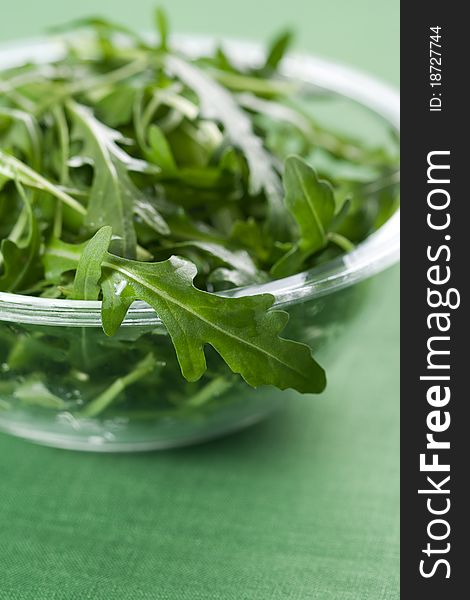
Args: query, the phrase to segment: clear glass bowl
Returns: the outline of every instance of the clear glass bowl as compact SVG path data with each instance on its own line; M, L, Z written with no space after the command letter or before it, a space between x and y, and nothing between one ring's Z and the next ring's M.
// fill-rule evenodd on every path
M254 389L232 375L213 350L207 348L208 372L198 383L188 383L182 378L169 337L156 313L143 302L133 304L117 336L109 338L101 331L100 302L53 300L0 293L0 429L11 434L56 447L92 451L137 451L168 448L203 441L245 427L262 419L294 392L283 392L271 387ZM308 271L270 283L226 292L230 296L250 295L268 292L275 296L275 306L290 312L290 321L284 333L293 339L305 342L326 361L339 346L341 335L357 313L366 307L367 286L362 282L397 261L399 254L399 212L351 253ZM382 117L397 131L399 126L399 97L395 91L364 74L322 59L305 56L291 56L283 62L283 72L285 76L356 101ZM0 49L0 69L28 60L43 61L60 57L63 48L60 42L36 42ZM240 63L253 64L260 60L263 51L258 46L241 42L226 42L227 51ZM139 363L150 350L166 365L159 371L137 377L132 385L121 390L121 383L139 369ZM177 38L177 44L188 53L196 55L214 46L213 39Z

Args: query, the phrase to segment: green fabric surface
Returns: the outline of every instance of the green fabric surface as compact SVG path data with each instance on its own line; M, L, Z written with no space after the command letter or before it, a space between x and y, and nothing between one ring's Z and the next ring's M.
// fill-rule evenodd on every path
M399 271L396 267L375 278L373 301L349 330L328 375L330 384L322 397L293 397L286 408L263 423L237 435L196 447L141 455L95 455L53 450L0 434L0 600L396 600L399 596L398 550L399 534L399 341L398 318ZM327 2L300 0L285 2L239 0L235 2L173 0L167 5L178 30L224 34L240 37L265 38L272 31L289 24L299 29L299 47L358 65L395 83L398 79L398 1L381 0L331 0ZM39 34L47 25L80 15L102 12L131 25L149 29L152 0L63 2L58 0L15 0L0 21L0 41Z
M181 450L140 455L88 455L40 447L0 435L0 523L0 600L106 600L117 599L174 600L392 600L398 597L398 470L398 268L377 277L371 304L350 329L333 367L329 371L330 385L323 397L295 397L283 411L252 429L215 442Z

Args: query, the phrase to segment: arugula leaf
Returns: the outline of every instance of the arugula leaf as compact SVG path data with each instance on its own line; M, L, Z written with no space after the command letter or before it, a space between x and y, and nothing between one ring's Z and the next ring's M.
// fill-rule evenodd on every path
M271 100L260 98L252 94L244 92L237 95L237 100L243 107L258 113L268 116L274 121L283 121L293 126L304 134L308 138L314 138L314 133L311 122L301 113L293 108L282 103Z
M56 238L52 238L46 246L42 259L45 271L45 276L47 280L53 283L59 283L63 274L76 269L82 254L87 244L86 242L81 244L70 244Z
M137 91L132 85L120 85L100 100L96 106L96 113L100 119L110 127L114 128L126 125L132 119L133 109Z
M259 271L256 265L248 253L243 250L234 250L216 242L206 241L191 240L186 242L182 242L171 245L169 249L174 253L181 249L188 247L196 248L210 255L218 261L223 263L243 275L244 279L247 283L261 282L265 279Z
M155 125L151 124L148 129L148 134L149 148L147 152L148 157L152 162L160 167L165 173L174 173L177 169L176 163L170 146L162 130Z
M265 78L249 75L245 73L232 72L216 69L211 72L216 80L225 87L234 92L246 92L265 97L287 96L298 93L300 87L298 83L286 80L279 79Z
M227 243L226 237L217 230L203 222L191 219L182 208L169 214L165 214L165 218L169 225L172 237L178 240L187 240L187 239L211 242L223 245Z
M155 12L155 21L156 27L160 37L160 49L164 51L168 51L168 34L169 28L167 18L165 13L161 8L157 8Z
M169 226L163 217L154 205L146 198L143 195L135 199L134 212L143 222L155 232L166 237L170 232Z
M135 199L142 195L132 182L128 174L128 170L143 171L148 170L145 162L134 159L118 146L116 142L122 139L121 135L116 131L109 128L96 119L89 108L69 100L67 107L75 126L73 136L82 140L84 144L82 151L83 156L92 160L94 167L94 175L85 222L90 231L95 231L104 225L111 225L115 238L112 249L117 253L127 257L135 257L137 243L133 220Z
M32 166L36 169L40 168L41 162L41 131L37 122L36 118L32 115L22 110L0 106L0 116L5 116L11 119L14 124L1 139L4 148L17 146L21 150L28 156Z
M7 180L16 180L25 186L42 190L47 192L71 208L80 215L86 215L86 209L76 200L61 188L50 181L16 158L4 152L0 148L0 176L2 176Z
M219 292L234 288L245 287L257 283L264 283L269 279L259 276L255 278L246 272L231 268L220 267L213 270L210 274L207 279L209 291Z
M327 245L328 241L328 230L333 220L335 209L335 202L333 190L329 183L319 180L314 170L301 157L291 156L286 160L284 178L285 194L285 202L288 209L294 217L299 229L299 239L289 252L282 257L273 267L271 272L276 277L282 277L300 270L303 264L307 258Z
M268 260L269 254L266 237L258 224L253 218L250 218L245 221L238 220L234 222L230 236L231 241L245 248L258 257L259 260L263 262Z
M101 278L101 265L105 257L111 241L112 231L112 227L106 226L100 229L85 247L81 255L76 270L72 299L94 300L98 299L100 291L99 282Z
M274 71L278 66L280 62L288 50L293 40L293 35L291 31L285 31L274 39L268 51L267 57L265 62L264 69Z
M3 240L0 247L0 256L1 260L0 265L3 263L3 273L0 277L0 291L12 292L25 290L29 285L37 280L40 275L40 263L38 259L41 240L36 220L34 216L30 202L20 183L15 181L18 191L24 203L27 223L27 235L23 242L16 242L8 238Z
M173 257L163 262L150 264L127 260L109 254L103 263L103 279L102 283L103 299L102 315L104 331L109 335L113 335L120 325L130 305L137 299L143 300L152 306L165 324L174 345L182 373L188 381L197 381L206 370L205 345L210 344L222 357L233 372L241 374L245 381L254 387L271 384L283 389L290 387L304 393L319 393L325 386L325 373L311 355L310 349L305 345L277 337L288 321L288 314L282 311L269 311L274 301L274 297L268 294L237 298L225 298L196 289L192 283L196 273L194 265L185 259Z
M201 105L201 113L204 118L218 121L223 125L225 134L233 144L242 151L248 163L250 176L250 193L255 195L263 191L267 194L270 209L269 220L270 229L276 237L285 237L287 220L282 199L282 186L271 155L266 151L260 138L255 135L250 120L225 89L194 65L174 55L168 55L166 59L167 68L198 95Z

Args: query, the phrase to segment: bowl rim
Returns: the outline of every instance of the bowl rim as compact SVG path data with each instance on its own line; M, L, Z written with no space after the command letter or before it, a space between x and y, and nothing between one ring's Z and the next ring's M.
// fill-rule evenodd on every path
M351 251L323 264L297 274L265 283L236 288L217 294L228 297L236 297L267 293L275 296L274 308L305 300L322 297L370 277L398 262L400 245L400 209L396 210L390 219ZM398 90L361 70L309 54L293 53L284 58L280 67L281 76L348 98L364 106L385 120L398 132L400 128L400 99ZM19 294L0 292L0 321L63 326L101 326L101 301L85 301L41 298ZM26 61L43 62L60 58L64 51L63 38L21 40L0 45L0 69L18 65ZM246 66L260 63L263 57L263 48L259 43L223 38L224 49L238 63ZM217 37L190 35L174 35L173 41L176 48L192 56L196 56L214 49L219 42ZM161 321L153 308L138 300L130 308L122 325L160 325Z

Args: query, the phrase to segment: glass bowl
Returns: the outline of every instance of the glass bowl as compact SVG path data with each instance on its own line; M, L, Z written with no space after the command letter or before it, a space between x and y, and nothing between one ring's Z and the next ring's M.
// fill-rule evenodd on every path
M206 348L208 371L198 383L188 383L182 378L168 334L153 309L140 301L133 305L117 335L109 339L101 330L100 302L55 300L0 293L0 430L46 445L86 451L142 451L187 445L223 435L257 422L296 392L282 392L272 387L253 389L231 374L211 348ZM350 253L303 273L261 285L232 290L224 294L232 296L272 293L277 307L289 312L290 319L284 335L308 344L328 367L328 358L340 344L341 336L356 314L366 306L367 286L365 280L396 262L399 255L399 215L397 211L391 219ZM282 68L285 77L297 80L316 89L331 92L360 103L384 119L397 132L399 125L399 96L393 89L358 71L319 58L295 55L284 60ZM59 58L64 49L61 41L24 43L0 49L0 68L20 64L26 60L44 61ZM258 63L262 56L262 48L243 42L226 42L226 49L233 58L245 65ZM177 38L176 44L189 54L197 55L214 47L215 39ZM145 358L150 349L162 365L151 372L145 369Z

